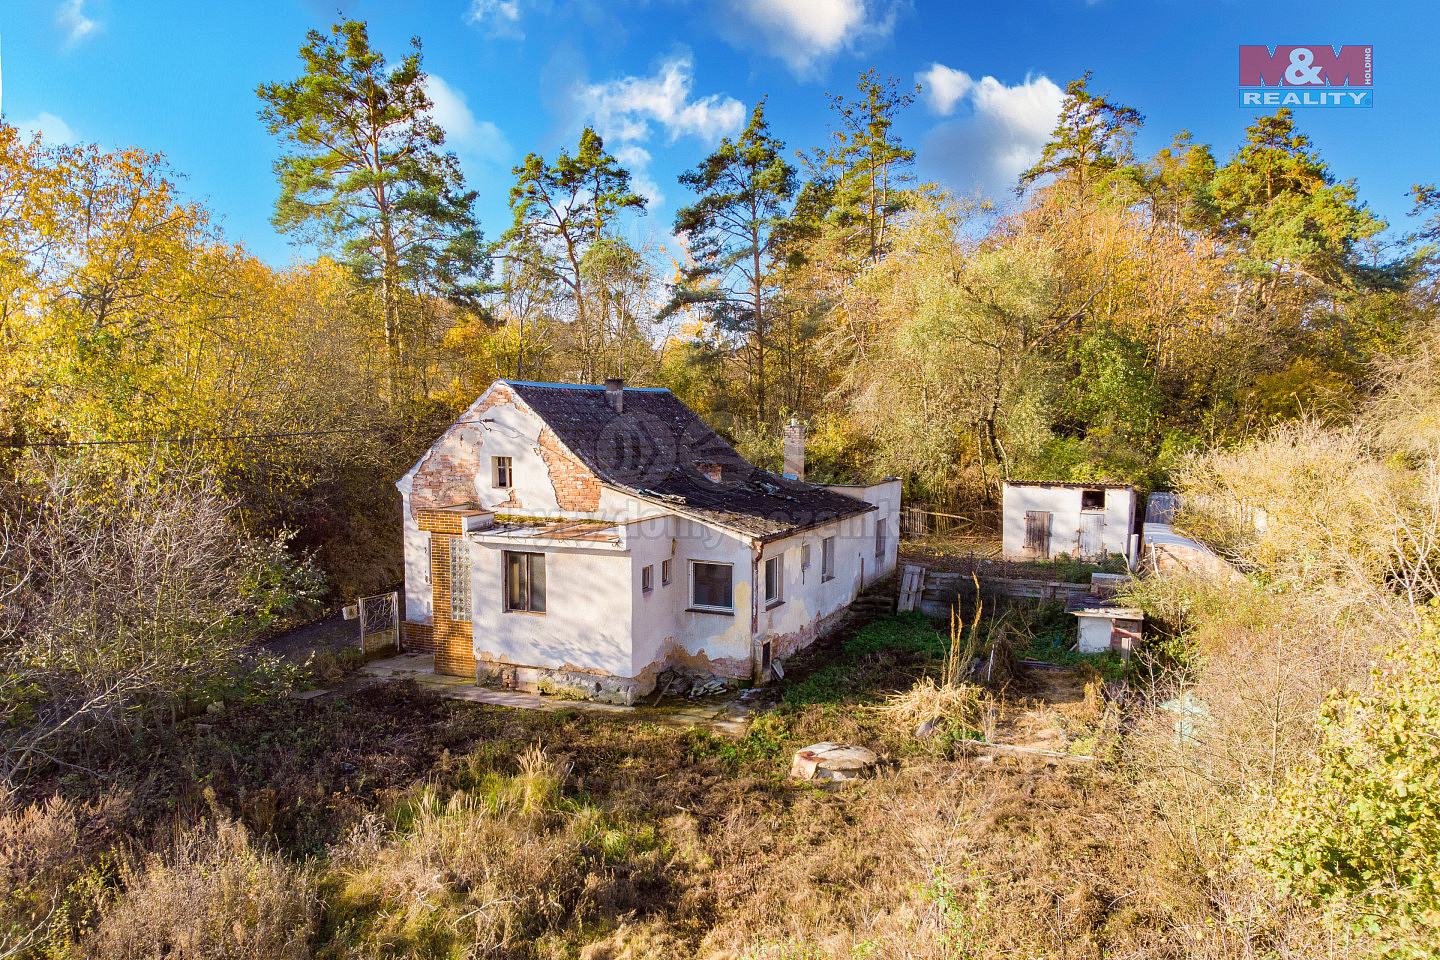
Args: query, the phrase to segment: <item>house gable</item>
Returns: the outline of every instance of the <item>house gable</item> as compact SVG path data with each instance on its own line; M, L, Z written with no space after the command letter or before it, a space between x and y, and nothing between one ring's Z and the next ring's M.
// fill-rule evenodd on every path
M497 512L537 516L565 513L593 514L599 509L602 484L594 472L557 437L555 433L505 381L497 381L459 417L396 485L405 496L411 521L423 511L473 504ZM497 457L504 466L503 472L497 464Z

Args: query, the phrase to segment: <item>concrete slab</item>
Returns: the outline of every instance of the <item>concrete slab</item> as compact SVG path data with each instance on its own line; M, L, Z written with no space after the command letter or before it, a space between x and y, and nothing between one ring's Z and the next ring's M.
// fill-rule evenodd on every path
M411 680L444 698L515 708L556 712L566 710L602 713L629 713L633 708L596 702L568 700L478 686L469 678L444 675L433 673L433 657L428 654L409 653L371 661L358 669L360 674L384 680Z

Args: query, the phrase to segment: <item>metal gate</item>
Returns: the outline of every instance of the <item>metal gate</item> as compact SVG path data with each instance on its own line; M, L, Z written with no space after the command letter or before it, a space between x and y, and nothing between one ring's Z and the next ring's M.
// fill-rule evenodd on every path
M400 636L398 612L398 591L359 599L360 647L363 654L390 648L400 651Z

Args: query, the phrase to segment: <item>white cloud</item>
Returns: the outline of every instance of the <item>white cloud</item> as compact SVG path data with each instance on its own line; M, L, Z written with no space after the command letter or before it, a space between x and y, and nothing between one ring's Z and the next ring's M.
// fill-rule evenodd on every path
M666 197L648 171L651 155L646 149L634 144L626 144L614 151L615 158L632 173L632 184L636 192L645 197L651 207L658 207L664 203Z
M1063 90L1043 75L1010 87L990 76L974 82L964 73L936 64L919 76L933 108L948 115L964 102L971 108L970 115L938 123L925 138L920 151L920 164L961 190L974 190L984 196L999 197L1015 186L1019 175L1037 160L1057 121L1063 100Z
M35 118L18 121L15 125L23 137L28 139L38 134L42 137L42 141L50 145L75 143L77 138L62 118L50 113L41 111Z
M63 0L56 9L55 22L66 33L66 45L73 48L87 37L98 31L101 25L98 21L86 16L84 10L84 0Z
M886 0L730 0L729 9L756 33L761 44L772 54L780 58L796 76L803 78L814 76L823 62L843 49L853 49L863 41L887 37L891 34L900 5L897 1L886 4L883 13L879 9Z
M524 39L524 33L521 23L523 10L520 0L472 0L466 18L470 23L487 31L491 36L502 38Z
M923 93L933 112L943 116L952 114L957 103L970 92L974 85L974 81L966 72L935 63L929 69L918 74L917 78L921 85Z
M645 141L650 137L652 123L658 123L665 130L667 141L672 143L682 136L692 136L711 143L740 129L745 117L745 108L737 99L724 95L714 94L695 100L690 99L693 64L688 54L666 60L652 77L627 77L605 83L583 86L576 97L585 113L592 118L601 137L628 141Z
M442 78L430 73L425 79L425 91L432 103L431 115L446 133L447 145L458 154L472 156L491 163L502 164L508 161L511 153L511 146L502 131L493 122L478 120L469 108L465 95L451 86Z

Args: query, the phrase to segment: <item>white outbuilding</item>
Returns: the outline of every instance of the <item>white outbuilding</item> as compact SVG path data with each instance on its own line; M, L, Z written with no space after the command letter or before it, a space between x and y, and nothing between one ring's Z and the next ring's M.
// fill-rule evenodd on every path
M1063 554L1094 561L1111 554L1132 557L1132 533L1136 533L1137 495L1134 487L1118 484L1008 481L1003 486L1003 552L1006 559L1045 560Z

